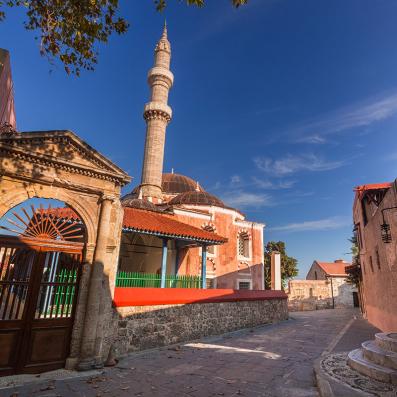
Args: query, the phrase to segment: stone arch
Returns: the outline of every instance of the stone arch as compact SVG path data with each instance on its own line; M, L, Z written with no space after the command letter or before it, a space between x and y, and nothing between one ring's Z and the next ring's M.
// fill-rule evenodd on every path
M70 369L74 368L83 361L87 369L95 365L98 357L106 358L107 353L103 347L107 335L102 332L105 314L112 313L112 296L114 292L115 276L119 251L123 214L120 202L121 187L130 182L130 177L122 170L70 131L39 131L0 135L0 217L14 207L31 198L54 199L64 202L78 214L85 226L86 232L85 240L86 248L83 260L83 267L70 346L70 355L66 362L66 367Z
M41 185L39 189L31 190L23 186L11 190L4 194L0 198L0 218L11 209L27 200L33 198L56 199L64 202L72 208L81 218L86 228L86 245L95 245L97 220L98 216L98 208L94 208L88 203L84 203L81 196L75 196L71 194L66 190L61 188L55 188L52 186Z

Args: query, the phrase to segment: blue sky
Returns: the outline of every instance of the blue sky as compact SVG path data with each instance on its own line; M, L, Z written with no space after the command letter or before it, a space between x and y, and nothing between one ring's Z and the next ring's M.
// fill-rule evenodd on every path
M364 0L334 1L251 0L248 6L234 10L227 0L210 1L207 7L199 10L173 0L165 14L156 13L150 1L130 2L122 1L121 11L132 24L127 35L112 38L107 46L101 47L99 63L94 73L86 72L79 78L66 76L61 66L51 67L45 58L40 57L34 34L22 28L23 14L11 11L5 23L0 24L0 46L11 50L18 126L19 131L58 129L70 129L127 171L139 183L144 141L145 125L142 116L143 105L148 99L146 75L153 62L153 50L166 16L173 50L172 67L176 81L169 98L175 115L168 128L164 168L195 178L208 190L244 211L250 219L266 223L265 240L285 240L289 254L299 259L300 276L304 277L313 259L331 260L341 257L348 259L351 228L352 188L358 184L391 181L396 177L397 147L396 131L397 119L397 23L397 2Z

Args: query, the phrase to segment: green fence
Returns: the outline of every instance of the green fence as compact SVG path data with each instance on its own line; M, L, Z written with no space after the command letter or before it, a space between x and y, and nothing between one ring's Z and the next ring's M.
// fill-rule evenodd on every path
M59 274L56 275L55 281L59 283L68 283L69 285L59 285L55 287L55 296L54 303L56 307L55 313L62 311L69 316L72 309L73 300L75 292L75 285L77 277L77 273L76 270L62 269ZM66 311L64 308L66 305Z
M161 282L161 275L136 272L132 272L118 271L116 279L116 287L145 287L160 288ZM165 288L201 288L201 276L179 275L166 275Z

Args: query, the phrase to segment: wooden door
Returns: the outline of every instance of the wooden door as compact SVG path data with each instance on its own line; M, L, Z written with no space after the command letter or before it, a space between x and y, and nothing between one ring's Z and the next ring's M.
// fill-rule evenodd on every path
M42 241L38 244L36 239L23 239L0 236L0 375L5 375L17 373L36 373L63 367L68 355L81 267L82 244L72 243L65 244L54 241L46 243Z

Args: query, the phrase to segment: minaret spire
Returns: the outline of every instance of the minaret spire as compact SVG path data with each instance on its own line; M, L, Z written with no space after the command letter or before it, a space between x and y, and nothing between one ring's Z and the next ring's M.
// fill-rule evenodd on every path
M150 198L161 201L162 197L162 191L161 187L162 177L166 128L172 117L172 110L168 105L168 97L169 91L172 86L174 77L170 70L171 50L171 45L168 39L166 22L165 22L162 35L155 48L155 52L154 67L148 71L148 81L151 91L150 101L145 106L143 114L147 124L144 156L142 174L141 185L140 185L143 197Z

